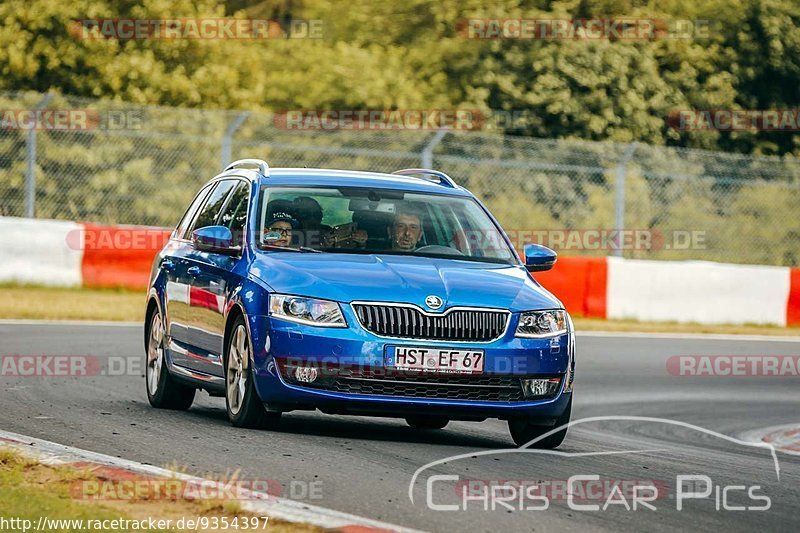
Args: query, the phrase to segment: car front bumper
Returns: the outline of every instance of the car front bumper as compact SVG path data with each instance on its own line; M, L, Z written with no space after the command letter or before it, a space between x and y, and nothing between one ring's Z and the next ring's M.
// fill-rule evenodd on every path
M570 399L574 369L574 349L569 333L553 339L537 339L515 338L512 326L498 340L484 343L382 338L364 330L357 324L347 328L322 328L298 324L265 316L251 317L250 324L254 350L254 373L257 392L269 409L285 411L296 409L318 409L327 413L401 417L414 414L442 415L456 420L506 419L520 417L536 419L543 424L551 424L562 414ZM387 346L436 347L483 350L485 358L484 374L479 377L459 377L468 387L489 380L515 384L519 379L542 378L561 378L557 390L550 397L533 399L521 397L499 401L487 395L441 393L426 396L426 387L437 387L437 378L453 382L453 375L422 375L424 379L415 380L413 376L403 376L408 380L425 382L425 387L416 387L413 394L407 395L408 387L384 387L380 380L380 373L386 373L385 354ZM318 368L323 376L335 375L343 368L354 379L369 375L373 390L394 389L392 394L342 392L342 388L300 383L287 374L287 360L293 366L302 365ZM386 376L393 383L399 383L390 376Z

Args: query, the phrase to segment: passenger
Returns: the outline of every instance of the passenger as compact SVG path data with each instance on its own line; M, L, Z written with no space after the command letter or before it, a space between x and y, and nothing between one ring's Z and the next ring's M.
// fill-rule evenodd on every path
M292 209L299 220L302 232L301 239L301 245L313 247L326 247L348 249L362 248L368 239L367 231L357 229L355 224L343 224L334 228L322 223L324 212L318 201L311 197L302 196L294 199Z
M392 223L388 228L388 232L391 243L391 250L395 251L410 252L415 250L422 236L422 218L420 213L414 209L402 208L395 215Z
M326 247L342 249L360 249L364 247L369 237L367 232L358 228L356 223L351 222L337 226L327 235L323 243Z
M276 240L263 240L264 244L272 246L285 247L291 245L293 236L293 230L297 227L298 223L290 214L284 211L277 211L269 217L265 227L265 237L271 233L279 234L281 236Z
M315 199L308 196L296 197L293 203L292 208L299 222L299 228L302 232L301 238L303 242L299 243L304 246L318 247L327 239L332 229L330 226L322 224L324 214L321 205Z

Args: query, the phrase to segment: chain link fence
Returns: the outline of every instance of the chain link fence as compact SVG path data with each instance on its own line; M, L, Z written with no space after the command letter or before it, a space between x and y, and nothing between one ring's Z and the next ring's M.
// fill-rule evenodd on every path
M675 260L690 259L791 266L800 265L800 162L791 157L760 157L657 146L523 138L471 131L310 129L301 131L288 129L271 113L167 108L35 93L2 93L0 101L0 215L173 227L200 186L232 159L263 158L273 167L318 167L391 172L399 168L429 166L444 171L484 201L519 247L525 242L540 242L566 255L618 255L631 258Z

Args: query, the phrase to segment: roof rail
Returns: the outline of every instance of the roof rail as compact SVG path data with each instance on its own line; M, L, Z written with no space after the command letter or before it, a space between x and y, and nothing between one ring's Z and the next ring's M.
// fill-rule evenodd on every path
M224 172L231 170L248 166L255 166L258 168L258 172L265 177L269 177L269 166L264 160L258 159L244 159L240 160L237 160L225 167Z
M410 176L419 175L428 181L435 181L430 178L438 178L439 183L443 184L452 188L457 188L457 185L453 179L443 172L435 170L415 168L410 168L406 169L403 169L392 172L393 175L397 175Z

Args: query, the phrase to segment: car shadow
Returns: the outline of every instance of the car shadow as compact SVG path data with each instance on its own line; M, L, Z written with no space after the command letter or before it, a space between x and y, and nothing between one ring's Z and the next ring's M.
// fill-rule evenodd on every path
M468 434L451 425L441 430L422 430L411 428L401 419L377 417L360 417L340 415L325 415L318 413L296 411L284 414L278 426L273 429L252 430L258 431L353 440L393 442L471 447L496 449L513 447L513 443L506 434L497 436ZM161 411L172 416L188 417L196 421L201 419L213 424L228 426L229 422L224 408L213 407L205 405L195 405L187 412ZM477 426L481 423L473 423Z
M324 437L346 438L356 440L384 441L487 448L507 448L513 446L510 437L497 437L469 434L455 428L451 425L441 430L422 430L409 427L400 419L376 417L353 417L341 415L313 415L308 413L298 414L288 413L282 417L281 423L275 431L285 433L309 435Z

